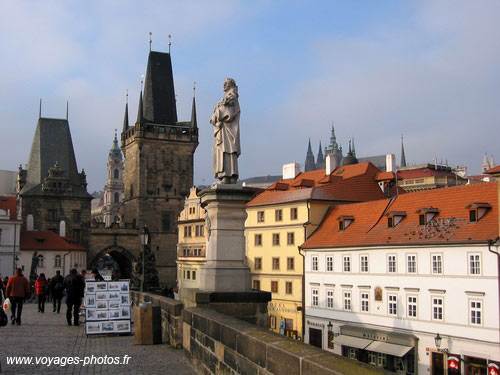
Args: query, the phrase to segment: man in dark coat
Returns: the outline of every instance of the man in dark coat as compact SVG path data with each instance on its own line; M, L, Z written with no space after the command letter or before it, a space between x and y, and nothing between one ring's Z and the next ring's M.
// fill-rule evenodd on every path
M12 313L11 320L12 324L17 323L17 325L21 325L21 317L24 299L29 297L30 293L30 285L28 280L23 276L21 268L18 268L15 275L10 278L7 284L6 289L6 296L10 298L11 304L11 309Z
M66 316L68 325L72 325L71 317L73 312L73 323L75 326L79 326L79 310L83 296L84 292L85 285L82 277L78 273L76 269L72 269L69 275L65 277L64 281L64 285L66 293L66 299L67 309Z
M64 287L64 279L61 275L59 270L56 271L56 276L54 276L51 280L50 286L51 292L53 299L53 312L55 312L60 313L61 303L62 297L63 299Z

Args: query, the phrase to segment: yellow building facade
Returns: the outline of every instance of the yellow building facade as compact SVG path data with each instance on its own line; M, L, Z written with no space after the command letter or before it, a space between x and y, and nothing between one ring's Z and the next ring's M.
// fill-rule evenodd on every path
M191 187L189 195L185 201L185 205L177 220L178 230L177 259L177 285L181 291L184 288L199 288L200 267L206 263L206 250L207 232L205 224L205 211L201 206L200 198L196 187Z
M268 291L272 293L272 301L268 303L269 328L277 332L300 339L302 338L302 321L303 317L302 294L303 259L298 250L298 246L304 242L306 238L319 224L329 205L327 202L316 202L309 200L303 200L270 205L248 207L245 230L247 245L247 261L251 271L253 289Z

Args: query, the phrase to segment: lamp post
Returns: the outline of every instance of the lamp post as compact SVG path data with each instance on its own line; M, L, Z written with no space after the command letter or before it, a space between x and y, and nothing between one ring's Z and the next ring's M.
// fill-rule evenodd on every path
M146 252L149 241L149 233L148 229L146 225L145 224L140 234L140 238L142 246L143 246L142 257L142 267L141 288L141 292L144 292L145 286L145 262Z
M436 348L438 352L443 353L448 353L448 349L440 349L441 344L442 340L442 337L441 337L438 332L437 334L434 338Z
M327 325L328 332L327 335L327 345L328 349L334 349L333 339L334 339L333 329L333 325L331 321L329 321Z

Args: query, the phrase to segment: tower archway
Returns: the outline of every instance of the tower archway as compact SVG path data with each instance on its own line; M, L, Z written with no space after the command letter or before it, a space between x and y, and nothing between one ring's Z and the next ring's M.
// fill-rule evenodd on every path
M109 246L98 253L94 258L90 264L92 269L96 268L100 271L105 270L111 270L112 272L113 278L122 279L130 279L132 275L132 270L133 264L136 260L135 256L128 250L120 246Z

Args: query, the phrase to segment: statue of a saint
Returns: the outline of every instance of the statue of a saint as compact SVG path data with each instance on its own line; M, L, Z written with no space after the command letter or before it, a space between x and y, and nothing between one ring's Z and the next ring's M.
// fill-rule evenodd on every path
M238 157L241 153L240 144L240 135L239 128L240 108L238 98L238 88L233 78L226 78L223 85L224 95L221 101L217 104L211 117L210 122L214 127L214 140L212 152L213 156L212 163L212 168L216 178L220 180L222 184L233 184L237 182L238 176Z

